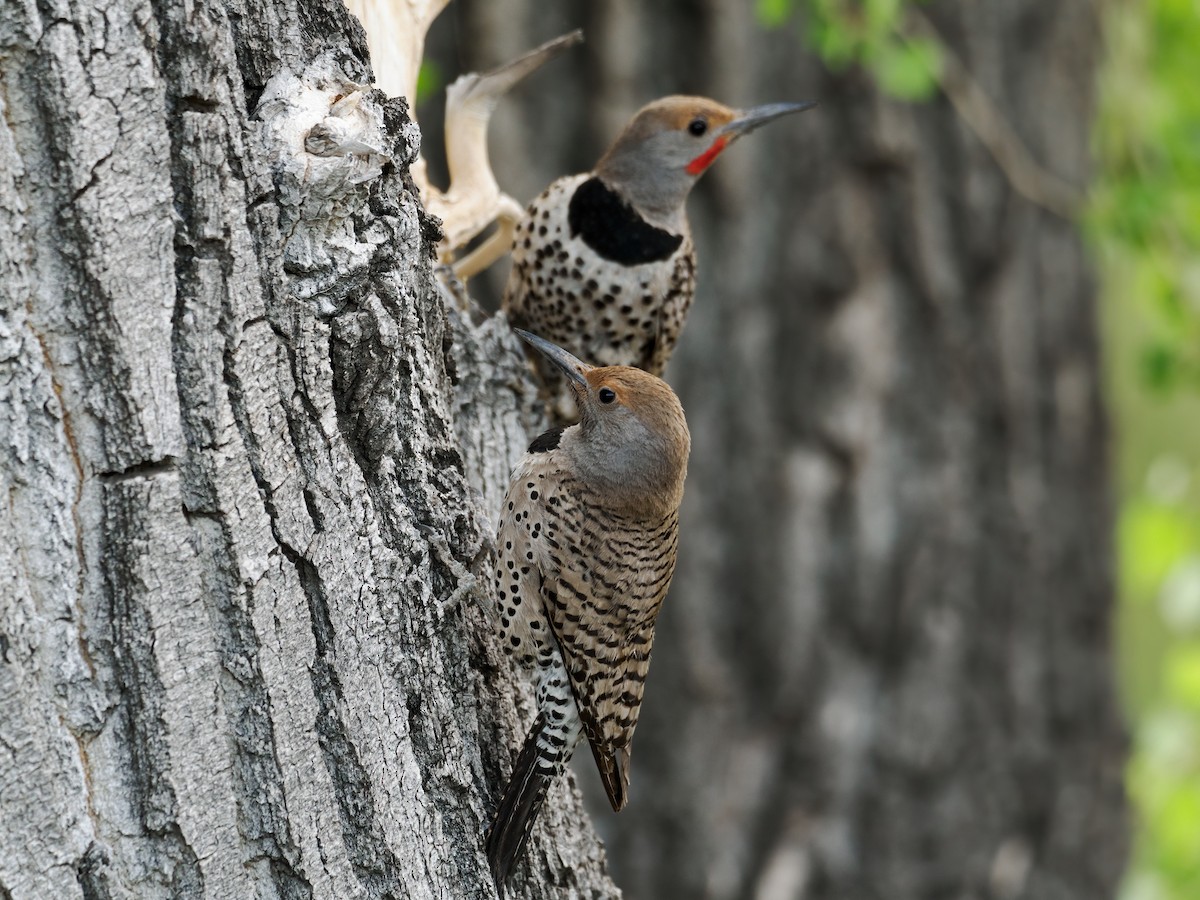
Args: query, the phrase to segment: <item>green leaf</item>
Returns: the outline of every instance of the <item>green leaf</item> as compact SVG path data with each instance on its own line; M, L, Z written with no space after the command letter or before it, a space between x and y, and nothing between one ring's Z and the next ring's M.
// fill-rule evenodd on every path
M424 59L419 68L416 88L417 102L423 101L441 90L445 83L444 76L439 66L429 59Z
M795 0L756 0L755 12L760 24L768 28L777 28L785 24L792 15L795 8Z
M1194 521L1178 509L1145 500L1139 500L1128 503L1122 513L1119 525L1119 541L1123 588L1125 595L1153 598L1172 569L1200 544L1200 535Z
M874 70L884 91L900 99L908 101L923 101L929 99L937 90L937 74L940 70L941 56L938 46L931 41L922 39L899 43L888 43L881 46L874 66Z
M900 21L902 0L866 0L865 7L868 26L872 33L881 36L891 33Z
M848 66L861 55L857 38L850 30L833 21L825 20L814 16L807 27L807 40L832 70L838 71Z
M1188 868L1196 869L1197 849L1200 845L1200 783L1194 780L1176 785L1157 811L1156 830L1157 836L1161 843L1161 858L1165 866L1181 875L1185 874ZM1198 883L1194 874L1191 882Z
M1175 385L1179 372L1179 357L1174 347L1162 341L1157 341L1143 348L1141 360L1141 374L1146 387L1154 391L1165 393Z
M1169 696L1174 700L1184 706L1196 710L1200 710L1200 645L1190 643L1173 649L1168 656L1166 668L1166 689Z

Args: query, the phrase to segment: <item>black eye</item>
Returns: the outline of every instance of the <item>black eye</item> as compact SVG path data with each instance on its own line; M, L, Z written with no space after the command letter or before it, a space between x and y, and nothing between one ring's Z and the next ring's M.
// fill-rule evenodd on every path
M702 136L707 130L708 126L706 121L702 118L696 118L689 123L688 130L693 136Z
M616 395L614 391L606 387L605 388L601 388L598 394L601 403L606 404L610 404L616 399Z

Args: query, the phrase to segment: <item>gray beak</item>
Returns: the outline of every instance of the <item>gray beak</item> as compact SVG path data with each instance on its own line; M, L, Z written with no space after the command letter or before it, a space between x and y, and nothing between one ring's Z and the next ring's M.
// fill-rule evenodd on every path
M733 138L747 134L767 123L785 115L801 112L817 106L817 101L805 101L797 103L776 103L757 106L741 112L737 117L723 128L721 133Z
M541 353L562 370L573 383L586 387L587 383L585 376L593 367L587 365L559 347L542 338L523 330L514 328L515 332L524 340Z

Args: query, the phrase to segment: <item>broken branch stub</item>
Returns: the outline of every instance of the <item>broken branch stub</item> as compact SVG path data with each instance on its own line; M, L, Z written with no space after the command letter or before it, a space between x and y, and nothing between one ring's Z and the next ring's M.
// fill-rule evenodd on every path
M500 190L491 167L487 145L488 124L500 98L521 80L566 49L582 41L582 31L577 30L547 42L514 60L489 72L464 74L448 87L444 127L449 184L444 192L430 184L424 163L419 159L410 170L427 210L442 220L444 237L438 247L439 258L446 263L495 222L495 231L452 266L457 277L467 278L485 269L511 249L512 236L524 206ZM375 86L392 96L405 96L413 113L417 79L428 29L450 0L347 0L347 8L358 17L366 32L375 75Z
M445 133L447 160L450 183L444 194L430 188L425 196L427 209L442 218L446 236L442 244L447 254L452 254L482 232L493 222L497 222L497 230L475 249L454 264L455 273L462 279L480 272L509 251L515 226L525 211L522 205L499 189L488 156L487 131L490 118L501 97L520 81L566 49L582 41L582 31L577 30L547 42L515 60L484 74L472 73L460 77L447 90Z
M419 69L423 58L426 35L434 20L448 4L450 0L346 0L347 9L359 19L365 31L373 69L375 86L390 96L402 96L410 100L410 115L412 115Z

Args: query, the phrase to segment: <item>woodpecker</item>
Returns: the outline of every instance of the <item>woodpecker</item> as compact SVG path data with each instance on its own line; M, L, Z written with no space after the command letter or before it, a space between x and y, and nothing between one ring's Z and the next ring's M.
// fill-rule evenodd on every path
M619 812L627 803L631 746L649 665L656 618L672 578L678 541L678 513L691 440L681 405L669 385L636 367L591 367L550 342L523 331L517 333L562 372L579 406L579 424L551 429L534 440L513 473L498 532L495 586L503 650L536 675L537 715L518 756L486 841L489 863L501 899L509 872L523 851L548 787L562 772L584 736L589 742L612 809Z
M696 261L685 205L691 188L720 154L740 137L777 118L811 108L816 102L770 104L740 111L702 97L670 96L647 104L632 119L591 172L556 179L530 206L515 232L512 269L502 304L512 324L550 339L578 356L601 364L633 366L661 376L672 353L694 296ZM555 419L572 422L573 406L563 378L548 360L534 357Z

